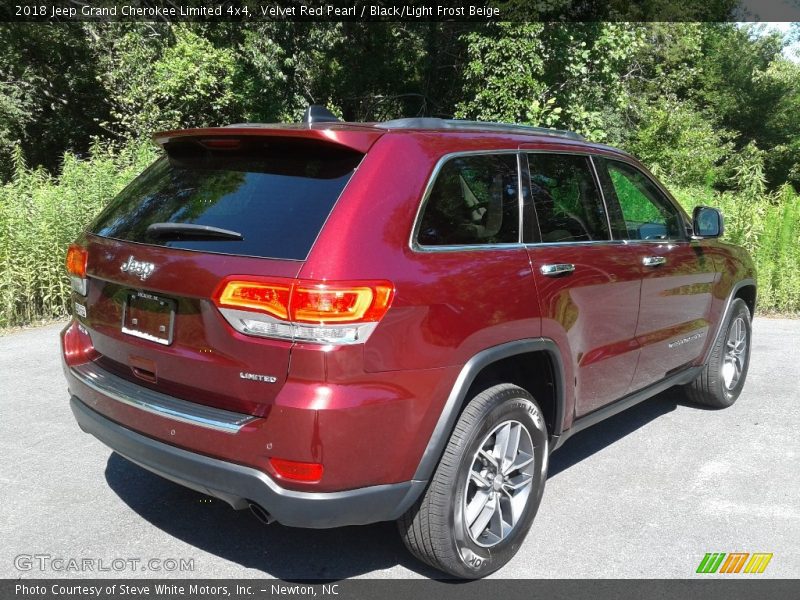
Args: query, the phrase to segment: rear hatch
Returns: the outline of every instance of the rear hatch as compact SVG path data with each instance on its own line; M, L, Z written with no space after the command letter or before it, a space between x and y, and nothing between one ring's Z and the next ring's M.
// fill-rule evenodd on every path
M90 331L100 366L138 384L183 399L248 414L263 415L286 381L292 342L247 336L232 329L211 300L224 278L233 275L296 277L327 217L364 154L349 147L313 139L252 135L236 136L224 130L203 130L200 134L165 139L166 156L159 159L110 203L89 229L82 241L88 252L86 297L75 295L76 302L85 308L83 322Z

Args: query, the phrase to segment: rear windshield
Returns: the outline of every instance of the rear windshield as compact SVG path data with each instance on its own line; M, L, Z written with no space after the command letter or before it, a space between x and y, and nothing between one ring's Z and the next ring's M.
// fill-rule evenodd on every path
M214 149L192 141L167 146L167 156L158 160L116 197L91 226L90 231L96 235L128 241L199 251L281 259L304 260L337 199L361 160L363 155L316 142L261 139L247 141L228 140L229 147ZM148 227L157 224L192 224L215 227L240 234L242 238L205 236L178 231L170 233L148 231ZM204 140L206 144L226 144L222 141Z

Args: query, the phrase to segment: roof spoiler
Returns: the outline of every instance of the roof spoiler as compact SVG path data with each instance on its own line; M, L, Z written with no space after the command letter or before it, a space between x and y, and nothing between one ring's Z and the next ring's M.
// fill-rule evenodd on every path
M338 146L365 154L380 136L386 131L374 128L352 129L322 128L299 126L264 125L252 124L247 125L179 130L160 132L153 135L153 139L156 144L163 146L184 140L189 140L208 143L209 139L219 139L221 144L223 140L235 138L254 138L299 139L312 140L319 143Z

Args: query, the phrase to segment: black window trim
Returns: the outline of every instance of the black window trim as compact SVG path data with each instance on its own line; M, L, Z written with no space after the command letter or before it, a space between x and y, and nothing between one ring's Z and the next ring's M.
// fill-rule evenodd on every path
M546 242L542 241L541 231L535 209L531 211L530 222L525 222L525 230L534 233L533 240L524 244L526 247L553 246L594 245L616 245L628 243L623 239L615 238L611 223L607 200L599 176L594 158L596 154L587 150L561 149L531 149L524 148L520 150L524 155L526 175L525 179L531 198L531 204L533 208L532 189L528 159L528 154L538 154L582 156L586 157L590 165L590 169L595 186L602 203L606 218L609 238L605 240L575 240L559 242Z
M683 225L681 237L650 240L643 240L627 238L619 238L627 243L663 244L666 242L687 242L691 240L690 232L691 228L684 210L664 186L651 174L644 168L631 160L627 160L623 157L613 157L602 155L597 155L596 157L603 160L621 163L627 165L650 182L660 194L665 203L674 210ZM615 195L614 199L621 214L621 207L618 200ZM596 162L593 157L592 162ZM599 170L597 172L599 176Z
M459 151L445 154L439 158L428 179L420 202L419 202L409 240L409 248L416 253L449 252L524 249L523 236L524 226L522 194L523 182L523 174L519 147L511 149L502 149ZM419 243L418 236L423 214L439 174L444 165L452 159L467 156L488 156L512 154L516 155L518 183L517 187L518 221L518 242L487 244L461 244L439 245L426 245Z

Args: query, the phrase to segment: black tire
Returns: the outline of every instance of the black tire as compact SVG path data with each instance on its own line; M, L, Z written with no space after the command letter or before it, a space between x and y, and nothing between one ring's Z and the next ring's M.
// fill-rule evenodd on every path
M736 298L733 302L729 315L718 337L714 342L708 361L697 379L685 387L689 399L698 404L717 409L729 407L738 399L745 382L750 360L751 336L751 316L747 304L741 299ZM742 324L745 334L746 346L742 354L742 361L740 374L734 385L727 385L723 369L730 368L725 366L729 337L737 322Z
M469 402L458 420L445 451L425 493L397 523L406 547L420 560L452 576L469 579L484 577L502 567L516 554L531 525L540 503L546 478L548 454L548 435L542 412L531 395L519 386L501 383L481 392ZM475 484L470 477L473 464L496 470L496 466L477 454L487 441L499 439L495 434L508 426L513 428L521 441L528 432L533 456L529 466L508 471L508 475L517 473L517 481L531 481L527 498L513 526L502 540L489 547L480 545L473 540L465 520L466 498ZM507 515L513 520L508 495L492 486L502 487L502 474L499 481L496 477L481 492L488 496L495 495L497 504L506 506ZM530 454L511 450L517 462L521 465ZM477 496L478 491L473 491L472 500ZM481 486L490 482L488 477Z

